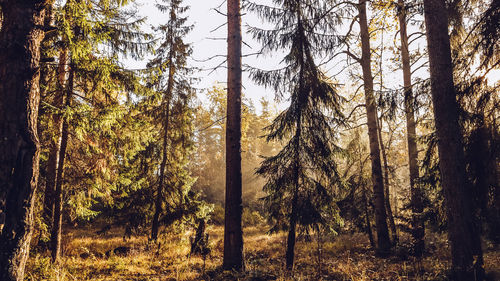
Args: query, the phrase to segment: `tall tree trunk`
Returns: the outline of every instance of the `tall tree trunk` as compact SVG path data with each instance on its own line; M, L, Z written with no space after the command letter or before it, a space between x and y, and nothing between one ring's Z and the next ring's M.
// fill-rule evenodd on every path
M491 176L494 183L491 187L492 198L488 214L488 219L493 227L490 231L492 233L488 234L495 245L500 245L500 156L498 152L498 146L492 160ZM496 143L496 144L500 143L500 131L498 127L495 118L490 125L491 127L490 131L491 135L492 144Z
M24 276L24 269L28 256L33 227L33 207L39 172L39 141L37 133L38 108L40 95L39 89L40 69L40 44L44 37L43 27L46 10L53 3L40 0L35 1L1 0L3 18L0 33L0 160L0 199L5 202L5 209L6 221L0 237L0 281L22 280Z
M171 96L167 96L167 101L165 113L164 133L163 137L162 154L162 161L160 165L160 170L159 181L155 203L155 211L153 219L152 225L151 240L156 241L158 237L159 227L159 219L162 211L163 195L164 188L165 182L165 176L166 168L168 153L168 138L169 122L170 108Z
M367 115L368 132L370 147L370 154L372 170L372 179L374 195L375 213L375 218L377 234L377 252L380 256L389 254L391 245L388 232L387 219L384 196L384 188L381 165L379 143L377 129L377 110L373 90L373 78L371 70L371 61L370 38L368 28L366 8L366 0L359 0L358 8L359 12L359 20L361 37L362 55L360 62L362 67L365 96L365 100Z
M381 153L383 162L384 170L384 198L390 230L391 230L391 236L393 244L397 244L398 240L397 232L390 202L389 175L389 170L386 150L383 142L382 131L382 122L379 118L377 126L378 128L378 133L380 144Z
M225 206L224 250L223 265L224 269L234 269L239 270L244 267L243 254L243 237L241 221L242 213L242 185L241 162L241 89L242 85L241 48L242 41L241 28L240 0L227 0L227 7L228 31L228 49L227 51L228 71L227 118L226 135L226 183Z
M165 183L165 179L166 167L168 155L168 140L170 112L170 104L172 99L175 70L175 68L172 62L174 55L174 51L173 47L171 47L169 58L169 75L168 79L166 92L164 97L166 100L165 117L163 141L162 150L162 161L160 166L160 170L159 181L155 203L155 211L152 224L151 240L156 241L158 237L159 227L159 219L162 212L163 194ZM173 45L173 40L171 35L171 46Z
M292 201L292 210L290 216L290 222L287 239L286 257L286 267L289 271L293 269L294 261L294 256L295 252L294 251L296 239L296 232L297 218L296 211L298 200L298 185L297 183L294 193Z
M392 211L390 199L389 171L386 148L383 141L382 132L383 121L382 116L379 118L377 118L377 124L380 147L383 162L384 174L384 196L385 206L386 210L391 234L391 238L394 245L396 245L398 241L398 237L393 214ZM383 65L384 43L384 38L385 24L384 22L381 32L381 51L379 63L380 83L380 95L382 95L384 89L383 82ZM388 142L387 149L389 149L391 142L391 138Z
M499 202L495 201L495 197L497 186L497 178L496 173L497 167L500 163L496 156L494 144L496 143L490 127L484 122L470 132L469 139L466 150L466 158L469 166L468 170L469 176L473 182L473 186L469 192L470 196L474 198L474 206L484 220L484 234L492 243L497 244L500 237L500 223L499 216L495 213L500 207ZM484 113L480 113L482 118L485 119Z
M43 216L44 220L48 227L48 231L51 232L54 218L54 212L56 181L59 158L60 149L63 127L63 119L61 114L57 113L53 115L53 123L55 128L57 128L57 133L58 139L54 142L51 141L47 168L46 184L45 186ZM57 95L54 101L54 106L61 109L65 106L65 101L66 93L65 89L68 58L68 52L67 47L60 51L59 59L59 63L57 71Z
M162 150L162 161L160 165L160 170L159 181L155 203L155 211L152 223L151 240L156 241L158 236L160 221L160 216L162 212L163 194L165 187L165 178L168 155L168 146L170 114L170 104L173 97L174 82L174 78L176 71L174 60L177 51L175 45L173 32L171 30L169 34L169 42L170 48L168 58L168 73L167 88L162 101L166 101L165 116L164 125L163 130L164 130ZM170 19L172 20L176 18L176 13L173 5L171 2L170 13Z
M57 144L58 142L51 142L49 148L49 155L47 163L47 168L45 189L44 196L43 219L47 226L47 230L51 233L53 219L54 209L54 198L56 177L57 169L58 157L58 153L59 149ZM57 131L60 132L60 130Z
M483 270L482 265L482 254L480 244L480 238L474 221L472 205L467 190L469 186L466 178L465 161L461 131L459 123L459 114L453 78L453 67L451 57L450 43L448 31L448 20L446 12L446 5L444 0L424 0L424 9L430 67L431 85L436 131L438 141L439 161L442 184L444 190L448 223L448 233L451 244L452 260L452 270L455 280L475 280L482 279Z
M293 174L294 180L293 195L291 205L291 211L289 221L289 228L287 240L286 257L286 266L288 270L292 270L294 263L294 251L296 239L297 212L298 197L299 187L300 159L299 155L300 147L301 125L301 116L299 112L294 143L295 149L295 153L294 157L295 165ZM303 67L302 65L300 78L302 76L302 71ZM300 87L302 88L302 84Z
M52 229L51 234L51 254L53 262L58 262L60 258L61 252L62 224L63 194L62 190L64 178L64 169L65 159L68 141L69 129L68 130L69 123L69 119L67 116L63 116L63 118L58 146L59 148L57 159L58 158L56 178L56 182L54 192L54 207ZM68 82L66 92L63 103L66 110L70 107L74 86L74 69L70 65Z
M389 185L387 181L385 181L384 190L385 188L385 194L384 192L385 198L385 204L387 212L388 221L391 232L391 238L394 245L396 245L397 244L399 240L395 223L394 215L393 214L390 199L390 192ZM384 161L384 166L388 165Z
M366 227L367 229L366 230L369 237L370 244L372 248L375 248L375 244L372 230L371 225L369 213L368 208L368 202L366 192L366 187L367 186L363 185L362 190L362 198L364 207L365 217Z
M365 215L366 229L369 239L371 247L375 249L375 244L372 231L369 213L368 208L368 203L366 191L366 185L363 180L363 173L364 163L362 162L361 155L361 147L360 142L358 142L359 160L360 169L359 176L359 184L362 188L362 195L363 207Z
M421 257L425 248L424 235L425 237L425 230L423 218L423 207L422 192L420 187L417 183L419 175L419 169L417 161L418 157L418 153L416 141L416 125L414 113L414 99L412 91L411 73L411 69L407 30L406 15L406 6L403 0L398 0L399 9L398 17L400 26L401 52L404 83L404 99L406 119L408 153L409 169L411 196L412 222L412 232L413 254L418 257Z
M485 166L483 177L485 178L484 183L490 198L487 200L485 208L487 208L484 215L488 228L486 233L487 237L491 240L494 245L500 245L500 157L498 144L500 143L500 132L495 125L495 120L492 120L492 123L488 125L484 124L482 131L484 135L480 137L486 157L488 160ZM495 148L495 143L498 146Z

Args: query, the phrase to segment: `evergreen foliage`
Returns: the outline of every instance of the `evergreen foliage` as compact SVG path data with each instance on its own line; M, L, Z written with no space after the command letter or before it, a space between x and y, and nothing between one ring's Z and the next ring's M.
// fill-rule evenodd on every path
M27 280L98 279L102 278L243 279L298 279L433 279L482 280L485 271L495 279L500 239L500 181L499 78L499 1L455 1L433 0L364 1L316 0L228 1L228 81L197 92L196 68L192 67L194 43L187 43L194 28L189 17L194 14L184 0L163 0L154 2L164 21L145 32L148 20L138 15L143 0L94 0L40 1L0 0L0 145L0 266L0 280L21 280L27 260ZM259 58L284 54L276 69L246 68L252 80L275 93L276 105L265 98L256 101L241 72L241 60L253 55ZM246 12L261 19L265 28L249 26L246 35L240 32L241 21L252 20ZM248 34L262 46L255 54L241 54L253 41L242 41ZM286 235L286 271L281 271L283 260L275 257ZM145 69L129 70L129 58L146 64ZM389 259L374 258L372 253L394 255ZM246 266L246 272L225 271ZM418 261L410 268L405 260ZM244 257L242 233L246 235ZM301 270L293 272L294 263Z
M156 8L168 15L168 21L154 29L160 43L155 53L155 57L148 63L144 78L148 90L141 93L135 92L136 96L131 106L135 113L133 118L137 123L135 131L145 135L141 148L132 152L123 172L130 179L116 192L117 204L113 204L111 212L117 217L119 222L139 231L144 231L144 227L156 220L157 225L169 226L175 223L193 225L198 218L205 218L212 208L200 200L199 195L190 189L196 180L191 175L189 167L194 147L193 99L197 96L191 86L193 82L190 76L192 69L187 66L187 60L191 53L191 47L182 40L193 27L186 24L187 18L182 16L189 8L182 6L182 1L173 0L157 3ZM161 194L158 192L161 184Z
M256 12L260 17L276 26L274 30L250 29L253 37L263 43L262 52L268 52L286 48L288 52L283 61L285 67L279 70L269 71L254 69L251 73L252 77L257 83L274 89L280 99L289 91L290 106L278 115L268 127L267 141L276 140L286 142L280 152L264 160L257 173L265 176L267 181L263 189L267 194L263 199L272 227L270 231L288 230L287 259L287 267L292 268L297 224L307 229L316 229L317 225L334 226L340 224L337 207L334 202L335 191L342 188L342 179L338 172L335 158L342 154L343 150L334 143L339 133L335 130L344 123L341 108L342 98L338 95L334 85L318 67L314 60L314 55L334 43L335 36L317 33L315 29L323 26L317 20L324 12L323 7L304 1L273 1L276 7L248 4L247 9L252 12Z
M111 203L111 194L124 180L118 171L124 156L124 149L136 149L141 137L127 129L131 124L126 121L132 114L124 101L128 99L132 91L139 92L144 90L137 75L122 68L118 54L131 54L138 56L151 49L150 36L140 30L143 20L130 11L125 11L122 1L102 1L92 2L72 0L65 2L63 6L56 5L52 12L52 19L48 24L56 27L44 41L42 52L44 56L59 56L55 63L47 63L42 73L45 81L42 90L41 124L44 128L42 136L42 161L47 158L50 163L50 151L56 149L54 145L61 134L58 123L61 118L68 121L68 148L61 153L67 154L67 162L64 166L66 176L60 180L64 183L65 220L75 222L81 219L87 220L96 216L99 212L95 207L96 200L103 203ZM61 103L65 91L70 91L68 106ZM48 175L53 168L42 163L42 172ZM47 191L50 186L46 178L45 197L52 197ZM73 76L71 85L67 78ZM43 234L41 239L47 239Z

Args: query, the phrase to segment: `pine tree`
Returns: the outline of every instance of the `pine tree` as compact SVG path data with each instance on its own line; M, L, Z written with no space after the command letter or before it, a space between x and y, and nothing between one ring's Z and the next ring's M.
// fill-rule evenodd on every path
M431 80L432 96L439 153L439 164L444 192L446 200L446 210L449 228L448 232L451 245L453 278L457 280L482 280L482 253L478 253L476 248L480 239L474 223L472 204L467 189L468 188L466 175L462 136L459 123L459 113L453 77L453 65L451 57L450 38L448 34L448 16L441 12L446 10L445 0L424 0L424 6L425 22L427 35Z
M159 180L155 202L155 210L152 223L151 239L157 241L160 222L160 215L163 215L163 206L165 199L165 185L171 191L176 183L174 178L168 179L167 175L171 176L177 174L173 171L168 171L174 167L176 160L182 163L180 156L185 157L176 153L175 141L171 139L171 121L180 121L183 115L188 108L188 102L192 97L193 93L188 76L192 71L187 65L187 59L191 54L191 48L188 44L184 43L184 38L193 27L186 25L187 18L180 16L189 9L186 7L182 6L182 0L170 0L156 5L159 10L168 14L168 21L165 25L160 25L157 29L161 34L163 40L155 58L147 64L151 70L153 78L150 83L160 96L160 105L153 109L159 111L158 119L161 123L161 163L159 169ZM187 128L176 127L183 134ZM171 116L175 108L178 111L177 116ZM178 156L169 160L169 154L174 154ZM184 181L178 180L178 185ZM190 138L185 138L186 142Z
M68 128L69 124L68 116L63 116L61 122L58 122L59 136L56 148L58 154L56 157L57 161L54 186L53 190L54 200L53 219L51 235L51 249L52 259L54 262L58 262L61 253L62 219L62 211L63 195L62 191L64 166L69 134ZM74 70L70 62L69 69L69 75L67 83L67 87L63 87L62 100L62 107L69 108L71 104L71 101L74 88Z
M500 192L497 167L500 155L498 147L498 131L495 113L499 100L496 92L499 84L495 82L495 77L490 75L491 71L498 68L500 61L498 55L500 48L500 40L498 36L500 29L495 23L500 17L500 4L495 1L471 1L467 3L451 3L450 24L451 30L450 41L453 65L455 86L459 104L460 122L461 130L464 136L465 161L468 180L471 185L468 189L469 197L473 199L474 216L476 227L495 243L499 242L500 209L499 208ZM473 24L467 24L467 18L475 19ZM481 252L480 245L476 245L477 251Z
M263 43L263 52L284 49L290 50L283 61L287 65L280 70L273 71L253 70L252 77L257 83L274 89L282 98L288 90L290 94L290 106L276 117L272 124L268 127L267 141L277 140L286 142L282 150L275 155L265 159L257 172L266 178L264 202L269 214L269 218L273 226L271 231L288 230L286 257L286 265L288 269L293 269L296 234L298 225L312 230L321 225L334 225L338 223L337 210L333 200L333 191L339 187L341 181L334 158L342 149L334 144L337 133L333 127L342 124L343 117L340 106L341 99L336 92L334 84L319 70L314 60L313 51L323 52L337 37L333 35L317 33L316 28L329 28L324 22L316 22L325 11L324 7L304 1L274 1L275 7L263 6L250 3L247 8L251 11L257 12L263 19L276 25L274 30L265 30L254 28L250 30L254 37ZM334 117L327 117L328 112Z
M380 156L380 146L377 132L378 128L377 121L377 107L374 96L373 77L371 69L371 60L370 37L367 18L366 0L360 0L357 6L358 11L360 30L362 54L359 60L362 67L363 75L363 80L365 96L365 105L367 113L367 120L368 132L370 143L370 149L372 173L372 179L375 209L375 216L377 235L377 252L382 255L386 255L390 250L391 243L390 242L387 221L387 216L384 197L384 186Z
M412 88L411 71L409 46L409 42L407 32L407 18L408 8L404 0L398 0L397 12L400 29L399 31L401 43L401 57L403 73L404 87L404 99L407 133L408 155L411 196L411 206L413 215L412 222L413 251L414 255L418 257L422 256L425 246L424 241L425 231L423 217L423 201L421 188L417 181L419 177L418 156L416 137L415 105Z
M244 268L243 251L243 237L241 221L242 213L242 185L241 162L241 106L242 98L241 94L242 84L241 48L242 44L241 25L241 0L227 0L228 48L227 46L228 78L226 133L226 183L225 206L224 249L223 267L226 269L233 269L240 270Z
M374 33L369 24L366 0L359 0L357 3L341 1L332 1L331 6L336 7L347 4L347 8L342 9L342 12L352 15L352 19L349 30L343 40L345 50L341 52L347 54L348 60L352 59L361 66L362 74L362 79L365 101L364 106L366 109L366 123L368 130L371 166L371 179L373 187L373 201L375 212L375 226L377 234L377 246L376 251L378 255L384 256L390 254L391 242L389 236L388 220L385 197L384 178L382 170L381 151L381 140L378 133L379 129L378 121L378 111L374 87L374 76L372 70L372 55L371 40ZM359 36L361 51L360 55L351 52L351 42L353 27L355 23L359 24ZM341 12L340 17L344 17Z
M123 53L130 52L137 56L142 50L137 45L147 48L147 44L143 45L139 42L134 42L135 39L144 40L148 35L137 31L140 20L123 27L113 21L127 21L131 15L124 15L121 11L121 3L105 1L90 4L84 1L71 0L66 2L63 6L53 10L56 20L57 36L53 36L53 47L60 53L56 73L57 78L54 85L44 85L49 89L53 86L55 95L42 101L53 110L45 112L51 115L56 142L51 145L47 169L45 218L53 221L47 224L51 226L51 249L53 261L58 261L60 254L60 248L62 228L62 213L64 198L64 175L66 167L65 156L70 149L74 149L70 137L71 132L76 132L80 137L83 130L86 117L95 118L92 122L103 124L110 121L97 122L97 115L71 119L76 115L85 115L94 110L106 114L117 109L118 102L114 97L118 98L119 92L115 89L133 88L137 83L118 67L115 54L102 52L100 48L104 45L109 45L111 50L119 50ZM75 96L79 97L82 101L72 104ZM97 15L100 20L95 21L90 18ZM101 129L99 133L107 134L106 130ZM42 120L50 116L41 116ZM87 134L85 140L91 139Z

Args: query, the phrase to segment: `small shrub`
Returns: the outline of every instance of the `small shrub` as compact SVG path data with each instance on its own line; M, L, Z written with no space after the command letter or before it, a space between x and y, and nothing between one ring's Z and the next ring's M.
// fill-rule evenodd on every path
M211 215L211 220L212 224L217 225L224 225L224 209L222 205L218 204L217 203L214 207L213 212Z
M242 217L242 223L244 227L256 226L265 223L264 219L259 212L255 211L252 211L252 210L248 208L244 208L243 210Z
M30 268L28 269L26 276L26 280L30 281L45 280L50 280L51 277L54 276L54 269L53 269L50 257L44 257L38 254L33 258L29 259L26 267Z
M243 208L242 219L242 223L244 227L248 227L261 225L265 223L265 220L259 212L248 208ZM221 204L216 204L211 215L211 224L216 225L224 225L224 208Z

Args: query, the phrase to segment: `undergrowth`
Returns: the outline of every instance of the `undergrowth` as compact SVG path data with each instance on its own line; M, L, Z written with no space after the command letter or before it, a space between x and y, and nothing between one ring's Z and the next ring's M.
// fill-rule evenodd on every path
M133 237L126 241L122 240L122 229L113 229L105 235L99 236L90 228L73 229L65 234L67 243L63 243L64 257L59 265L52 265L48 253L32 251L27 267L26 279L39 281L92 280L99 281L110 280L162 280L342 280L362 281L367 280L446 280L446 271L450 264L446 239L440 235L428 235L428 248L430 252L419 262L407 254L404 249L396 248L393 256L384 259L375 257L374 252L370 247L368 240L364 234L345 234L335 237L323 237L319 244L315 239L299 239L296 248L296 260L294 272L287 272L284 268L284 253L286 236L284 233L272 235L266 233L267 228L263 225L244 228L245 254L245 272L239 273L221 270L223 246L223 229L220 225L207 227L211 251L205 260L200 256L189 256L191 231L183 233L175 233L166 229L156 244L149 242L146 236ZM488 250L485 255L485 267L493 281L500 270L500 251ZM125 255L115 255L112 250L118 247L130 247L130 251ZM106 251L111 251L107 257Z

